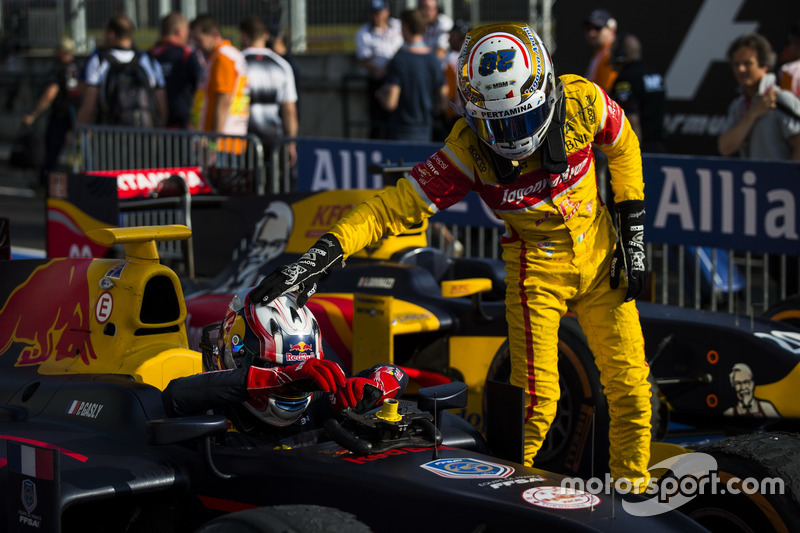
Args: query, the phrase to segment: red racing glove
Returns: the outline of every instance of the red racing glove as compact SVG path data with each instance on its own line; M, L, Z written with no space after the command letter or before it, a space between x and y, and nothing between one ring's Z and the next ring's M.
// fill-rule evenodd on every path
M346 408L352 408L359 413L365 412L382 403L384 399L399 396L405 388L400 385L403 377L403 372L395 366L380 366L366 377L356 377L348 378L343 386L338 388L331 398L332 406L339 411Z
M279 366L266 368L251 366L248 372L246 384L248 393L255 397L277 393L321 391L331 393L345 385L346 377L340 366L333 361L316 359L312 358L290 366Z

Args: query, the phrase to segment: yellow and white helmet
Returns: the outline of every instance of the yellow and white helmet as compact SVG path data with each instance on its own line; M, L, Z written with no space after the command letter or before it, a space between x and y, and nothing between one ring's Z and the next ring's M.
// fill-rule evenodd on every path
M458 86L464 109L464 116L475 133L498 154L508 159L517 161L527 158L537 150L545 137L556 107L555 76L551 58L541 39L526 23L501 23L481 27L469 32L460 52Z

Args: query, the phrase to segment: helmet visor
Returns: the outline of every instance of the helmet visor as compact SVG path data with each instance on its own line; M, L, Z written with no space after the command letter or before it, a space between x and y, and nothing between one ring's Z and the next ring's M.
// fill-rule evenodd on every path
M476 133L481 139L490 144L516 142L536 135L540 130L548 125L552 107L552 103L547 99L541 105L523 114L505 118L481 119L467 115L468 121Z
M278 395L274 396L275 405L283 411L296 412L305 409L308 405L308 399L311 393L300 393L296 396Z

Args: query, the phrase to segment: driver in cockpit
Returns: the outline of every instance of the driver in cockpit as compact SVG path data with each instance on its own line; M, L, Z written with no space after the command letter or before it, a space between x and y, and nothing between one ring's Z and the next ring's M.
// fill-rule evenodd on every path
M349 407L360 413L378 406L387 398L400 398L409 382L406 373L395 365L381 364L360 372L355 377L348 377L337 363L323 358L321 334L316 319L307 308L298 306L294 296L285 295L265 305L251 302L248 289L237 294L230 303L223 321L218 327L216 341L206 338L201 344L206 372L172 380L162 393L162 401L169 416L185 416L201 414L209 410L218 410L225 413L239 433L258 437L259 442L285 443L300 433L320 428L325 419L337 416L338 411Z

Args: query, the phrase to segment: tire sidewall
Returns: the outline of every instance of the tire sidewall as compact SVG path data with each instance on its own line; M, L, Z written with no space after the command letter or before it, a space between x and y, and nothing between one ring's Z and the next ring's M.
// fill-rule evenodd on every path
M289 531L295 531L307 533L366 533L372 530L357 519L354 515L334 508L316 505L279 505L277 506L255 508L236 512L221 516L207 523L198 529L194 533L285 533Z
M800 434L784 432L766 432L745 434L720 440L701 447L697 451L711 455L718 462L715 473L719 480L711 485L718 489L710 494L704 491L679 509L712 530L723 530L729 533L737 531L785 531L789 532L800 531ZM739 493L735 494L728 490L728 482L734 478L745 482L738 485ZM782 487L775 487L771 480L781 480Z
M763 313L764 317L791 325L800 328L800 295L796 295L787 298L779 302Z
M736 495L729 492L727 486L730 480L763 479L770 476L761 469L738 458L715 456L718 464L717 475L720 481L720 490L726 494L705 494L697 496L685 505L681 510L697 521L713 530L720 528L731 533L738 531L748 531L744 528L737 529L735 523L727 522L729 518L734 521L739 521L753 532L772 531L800 532L800 517L797 513L797 508L789 494L763 494L759 493L749 494L734 482L734 486L739 488L740 492Z

